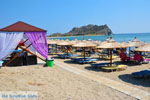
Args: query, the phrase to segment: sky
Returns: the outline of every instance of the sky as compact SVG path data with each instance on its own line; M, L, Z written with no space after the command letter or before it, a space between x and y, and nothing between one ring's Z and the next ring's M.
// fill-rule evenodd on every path
M74 27L79 27L85 25L91 24L102 25L106 24L110 27L114 34L115 33L141 33L150 32L150 0L0 0L0 28L2 28L18 21L23 21L25 22L36 26L47 30L49 34L58 32L63 33L68 32Z

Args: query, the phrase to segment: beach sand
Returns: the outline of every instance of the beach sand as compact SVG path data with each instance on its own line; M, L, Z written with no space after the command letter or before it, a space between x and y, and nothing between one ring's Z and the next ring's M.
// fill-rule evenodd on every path
M149 78L145 79L136 79L131 76L131 73L134 72L140 71L143 70L148 69L150 68L150 64L144 64L140 65L128 66L128 68L127 69L122 71L108 72L104 72L104 71L100 69L96 69L92 68L90 64L77 64L70 61L72 60L68 59L63 59L55 58L55 60L65 63L69 64L71 66L85 71L93 74L96 75L102 76L106 78L114 80L120 82L124 84L126 84L133 87L141 89L145 91L150 92L150 78L148 79ZM102 60L95 62L98 63L109 62L109 60L105 61L106 60ZM119 59L115 60L113 61L119 61L117 60Z
M136 99L125 94L108 87L96 82L86 78L79 75L74 74L56 66L52 67L54 68L46 67L42 67L42 65L34 65L30 66L12 67L2 67L0 70L0 91L34 91L38 92L39 98L38 100L133 100Z

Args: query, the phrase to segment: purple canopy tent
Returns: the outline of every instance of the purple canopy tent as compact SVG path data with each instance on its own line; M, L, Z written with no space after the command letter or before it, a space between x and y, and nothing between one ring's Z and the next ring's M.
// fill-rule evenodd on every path
M48 46L46 37L46 33L47 31L36 27L20 21L18 22L17 22L11 25L4 28L0 29L0 32L23 32L24 34L27 38L27 40L23 42L30 41L31 44L27 47L27 48L32 45L37 52L46 59L48 58ZM9 39L8 41L10 42Z

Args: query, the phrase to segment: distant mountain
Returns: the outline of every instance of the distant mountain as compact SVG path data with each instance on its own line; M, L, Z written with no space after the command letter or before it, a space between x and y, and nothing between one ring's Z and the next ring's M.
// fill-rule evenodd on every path
M55 33L50 36L71 36L86 35L111 35L112 33L111 29L106 25L99 25L101 26L95 25L90 24L88 25L79 27L75 27L70 31L67 33L62 34L60 33Z

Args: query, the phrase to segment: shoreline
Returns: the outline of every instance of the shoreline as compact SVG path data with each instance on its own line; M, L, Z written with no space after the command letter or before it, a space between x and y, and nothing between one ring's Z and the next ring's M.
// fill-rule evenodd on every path
M87 36L106 36L119 35L128 35L129 34L130 35L139 34L143 35L141 34L150 34L150 33L115 33L114 35L114 33L110 35L90 35L92 34L88 35L83 35L71 36L63 36L55 37L51 37L47 36L47 38L63 38L70 37L74 37Z
M87 36L112 36L110 35L80 35L76 36L67 36L55 37L51 37L47 36L47 38L63 38L70 37L74 37ZM113 34L112 33L112 35L113 35Z

